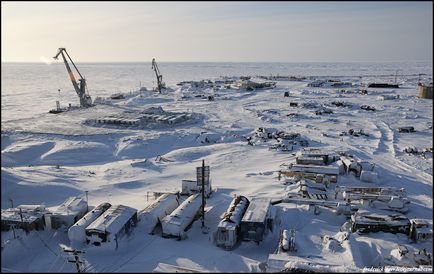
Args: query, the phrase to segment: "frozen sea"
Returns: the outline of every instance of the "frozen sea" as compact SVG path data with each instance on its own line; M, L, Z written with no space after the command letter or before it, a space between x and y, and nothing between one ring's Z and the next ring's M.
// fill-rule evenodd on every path
M391 82L397 73L399 81L400 75L411 75L426 74L432 77L432 62L412 62L402 63L398 62L380 63L227 63L189 62L157 62L164 81L169 86L174 86L181 81L191 80L212 79L220 76L265 75L330 76L359 76L392 75ZM77 96L68 77L63 61L49 64L41 63L2 63L1 82L1 122L34 117L39 114L45 113L50 109L55 108L55 101L60 100L61 106L69 103L78 104ZM99 96L108 96L117 92L125 92L137 90L141 85L149 89L155 86L155 75L151 67L151 63L76 63L78 68L87 81L89 92L93 99Z
M281 180L280 172L296 161L297 153L303 149L297 144L288 151L275 149L278 140L259 137L257 128L263 128L270 132L296 133L313 148L335 153L342 152L375 165L376 182L364 182L350 173L339 175L336 186L404 188L409 204L393 210L406 211L406 217L427 219L432 228L433 198L432 140L433 100L418 98L418 83L420 73L423 81L432 81L432 63L160 63L159 68L167 85L175 90L161 93L153 92L155 76L149 63L77 63L78 67L87 80L90 94L93 99L121 92L137 91L140 86L148 88L149 92L127 94L123 100L103 100L91 108L67 111L56 115L47 113L59 99L62 105L79 103L62 63L42 64L2 64L2 136L1 209L22 205L43 205L53 213L68 197L88 194L89 206L96 206L104 202L129 206L140 211L150 204L154 192L176 192L182 189L182 180L195 179L197 167L205 160L209 168L214 192L206 201L205 223L210 232L204 235L200 220L194 221L186 232L187 239L180 241L161 237L161 231L151 236L147 231L153 224L142 217L130 234L120 238L118 249L112 243L96 246L83 244L79 248L85 252L80 258L85 264L87 272L150 272L168 265L208 272L248 272L281 271L287 261L302 262L307 260L346 272L360 272L363 268L387 265L420 265L411 257L423 248L432 255L432 240L414 243L405 235L383 232L363 234L353 233L346 235L340 230L349 219L328 207L317 208L293 203L281 203L274 206L273 229L267 232L262 243L242 241L230 252L215 245L215 231L235 195L243 195L249 199L260 197L276 201L286 197L302 197L301 182ZM64 254L62 247L80 245L68 238L67 229L51 229L32 231L28 234L17 228L17 239L12 231L2 231L2 272L76 272L75 267ZM356 87L345 89L308 87L308 81L277 81L276 87L253 90L230 88L194 88L188 85L176 86L179 81L211 79L221 76L253 76L254 75L336 76L338 80L354 82ZM143 109L159 106L167 113L194 114L190 120L173 124L151 123L136 127L94 124L93 120L127 113L140 114ZM280 230L296 228L296 253L288 254L279 251ZM360 83L396 81L401 88L367 88L367 95L359 92ZM356 200L352 205L375 212L389 207L387 202L360 203ZM408 146L427 151L424 155L404 153ZM405 258L399 255L398 245L405 245L410 252ZM398 129L403 126L414 126L415 133L400 133ZM337 199L335 185L326 190L332 200ZM351 130L365 133L359 136L345 134ZM365 111L362 105L374 106L376 111ZM345 102L345 106L336 106L335 101ZM216 99L209 101L206 95L213 95ZM317 110L333 110L327 114Z

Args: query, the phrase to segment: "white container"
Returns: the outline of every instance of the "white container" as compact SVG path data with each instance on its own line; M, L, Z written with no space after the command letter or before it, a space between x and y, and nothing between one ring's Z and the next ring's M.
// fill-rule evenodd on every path
M86 235L85 230L88 225L89 225L106 211L111 205L112 204L107 203L103 203L87 213L86 215L79 220L72 226L68 229L68 237L71 242L84 243L86 242Z
M159 197L145 208L139 212L139 218L142 223L146 228L145 229L147 233L152 233L156 225L165 217L173 212L179 205L178 197L176 194L166 193Z
M202 202L201 195L197 194L193 194L182 203L169 215L163 218L162 223L162 237L175 237L179 239L185 239L186 235L184 230L193 222L195 217L198 213L201 208Z
M233 199L226 212L223 218L220 222L217 229L216 238L216 245L224 248L228 250L232 249L238 241L239 227L242 219L247 208L249 204L249 200L243 196L238 196Z

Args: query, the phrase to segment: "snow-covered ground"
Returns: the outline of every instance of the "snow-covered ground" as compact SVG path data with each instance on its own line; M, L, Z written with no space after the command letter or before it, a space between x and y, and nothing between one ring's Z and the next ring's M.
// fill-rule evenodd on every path
M399 89L382 89L368 88L368 95L360 94L357 89L315 88L307 87L307 82L278 81L276 88L249 91L223 88L215 90L211 88L194 91L172 85L174 91L160 94L151 91L133 94L123 100L115 100L86 109L54 114L41 114L34 117L2 122L1 148L2 152L1 193L2 209L10 207L10 197L14 204L43 204L53 210L70 196L82 195L88 191L90 205L95 206L103 202L126 205L141 210L151 201L149 193L156 191L180 191L182 179L195 179L197 166L201 166L202 158L209 165L214 192L206 202L205 225L210 229L207 234L202 233L200 219L187 232L187 239L180 241L147 234L140 222L130 235L121 239L117 250L107 247L85 246L81 258L86 264L88 271L103 272L150 272L162 263L211 272L261 272L269 255L278 249L279 230L295 228L297 232L297 251L292 256L309 257L326 264L361 268L383 265L398 244L405 244L417 250L424 248L432 254L432 241L411 244L406 235L385 233L352 234L337 246L323 240L326 235L338 237L346 218L324 207L318 215L307 206L284 203L275 206L277 214L273 229L259 245L253 242L243 242L232 251L225 251L212 243L212 235L235 194L249 197L265 197L275 200L283 198L288 189L277 176L282 164L295 162L295 151L287 152L269 150L270 141L248 145L244 138L252 135L258 126L300 134L309 140L310 146L335 151L344 151L374 163L379 176L376 185L405 188L410 202L407 217L432 219L433 164L432 153L425 158L403 152L405 147L414 146L420 149L433 148L433 101L419 98L415 79L403 80ZM2 232L2 271L37 272L75 272L75 265L67 262L61 245L70 246L66 230L19 232L21 238L13 239L12 231ZM134 127L88 125L85 121L123 112L127 110L140 111L152 106L161 106L165 111L195 113L196 119L178 124ZM338 178L338 185L373 185L358 181L349 174ZM315 109L301 106L309 102L330 109L334 113L315 115ZM369 136L339 136L339 132L363 129ZM400 126L414 126L415 133L398 133ZM213 102L193 95L197 94L215 95ZM377 97L385 94L400 96L391 100L381 100ZM333 105L334 100L350 104L346 108ZM362 104L375 107L375 112L361 109ZM155 161L159 155L171 161ZM290 106L290 102L298 102L298 107ZM289 97L284 97L284 92L289 92Z

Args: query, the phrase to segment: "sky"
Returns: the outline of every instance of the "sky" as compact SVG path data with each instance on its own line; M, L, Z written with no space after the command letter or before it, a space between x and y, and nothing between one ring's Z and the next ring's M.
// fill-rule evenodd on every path
M17 2L1 1L1 62L51 62L59 47L65 47L75 62L149 62L155 57L157 61L198 62L377 62L433 61L433 2L238 2Z

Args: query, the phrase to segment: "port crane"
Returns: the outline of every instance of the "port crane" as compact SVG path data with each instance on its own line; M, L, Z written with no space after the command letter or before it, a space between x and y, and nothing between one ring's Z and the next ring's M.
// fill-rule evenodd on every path
M166 83L162 82L162 77L163 77L160 73L159 69L155 60L155 58L153 58L152 61L152 65L151 69L153 69L156 75L157 79L157 89L160 94L161 92L161 91L164 87L165 89L165 84Z
M71 81L78 96L80 101L80 107L84 107L84 108L92 106L92 100L86 89L86 81L79 71L76 66L67 52L65 48L59 48L59 49L58 53L53 57L56 61L57 60L59 55L61 55L65 64L67 70ZM69 59L72 64L79 75L80 76L79 83L77 81L71 69L65 56L66 55Z

